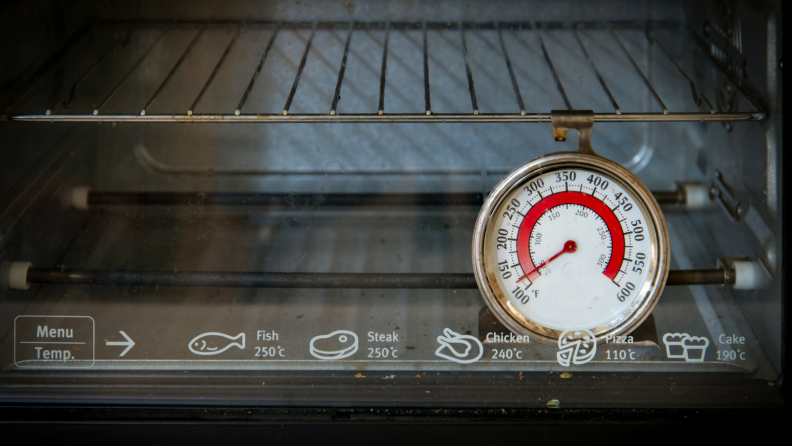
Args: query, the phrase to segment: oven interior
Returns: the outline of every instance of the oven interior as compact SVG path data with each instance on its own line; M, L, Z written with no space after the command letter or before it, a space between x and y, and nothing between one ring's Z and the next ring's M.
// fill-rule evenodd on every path
M371 405L546 406L561 398L564 405L678 405L771 403L772 384L782 377L783 215L781 131L780 4L735 1L461 2L214 1L10 2L0 8L0 31L5 35L0 73L0 310L0 397L3 401L158 402L300 405ZM633 345L601 345L597 358L565 379L553 345L493 343L485 335L504 329L488 310L472 277L471 244L474 223L486 194L510 171L535 157L576 148L574 131L567 142L553 141L553 110L594 110L593 144L598 153L629 168L655 193L668 223L672 261L679 283L669 284L649 318L632 335ZM486 353L475 365L444 361L435 354L444 327L479 338ZM310 352L313 338L341 330L356 333L357 353L342 360L321 360ZM663 336L668 333L706 337L710 343L699 362L669 358ZM228 349L217 356L196 354L188 345L205 333L224 333ZM66 345L43 346L33 341L41 326L74 330ZM750 285L734 286L735 262L750 266ZM634 388L622 397L592 396L597 386ZM663 381L682 381L690 392L669 396Z

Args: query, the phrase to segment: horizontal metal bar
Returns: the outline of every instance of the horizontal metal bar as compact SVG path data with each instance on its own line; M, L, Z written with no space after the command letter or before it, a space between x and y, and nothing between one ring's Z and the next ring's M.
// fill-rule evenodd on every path
M88 206L137 205L192 205L196 204L228 206L287 206L291 207L312 206L429 206L474 205L480 206L484 201L481 193L452 193L444 194L422 193L388 194L367 193L347 194L233 193L156 192L98 192L90 191L88 195Z
M386 273L293 273L194 271L175 272L171 271L91 270L70 270L31 268L27 274L27 282L33 284L111 285L120 286L177 286L200 287L323 289L476 289L477 285L473 273L446 273L424 274ZM670 286L728 284L733 284L734 273L727 270L678 270L670 271L666 285Z
M188 205L247 206L297 207L310 206L481 206L485 200L481 193L392 193L388 194L372 193L356 193L352 194L342 193L315 194L305 193L215 193L193 192L113 192L92 191L88 192L88 206L141 205ZM658 202L664 204L685 204L685 193L681 191L656 191L652 192Z
M101 270L68 270L32 268L28 270L27 279L29 283L54 283L92 285L163 286L229 287L242 288L306 288L387 289L391 288L414 289L471 289L477 287L473 274L392 274L362 273L273 273L259 272L147 271Z
M275 28L279 22L275 21L180 21L130 21L120 20L103 22L96 26L102 28L111 28L125 26L132 26L138 28L194 28L198 27L227 29L236 27L257 28ZM617 29L629 29L642 30L649 26L661 29L679 29L680 25L676 22L671 20L659 20L657 21L615 21L607 22L608 26ZM478 22L474 21L456 22L436 21L438 22L426 22L426 30L459 30L460 26L468 28L476 27L481 30L496 30L495 22ZM422 21L401 21L397 22L375 21L354 22L354 28L358 30L373 29L384 29L386 23L390 23L393 30L422 30ZM317 29L323 30L346 29L351 25L348 21L323 21L317 23ZM535 23L550 30L562 30L569 29L571 22L559 21L546 21ZM288 29L311 29L314 22L308 21L288 22L282 23L282 27ZM574 22L574 26L583 29L598 29L603 27L603 21L582 21ZM523 21L498 22L501 27L506 28L523 29L528 28L531 22Z
M277 114L149 114L143 116L136 114L108 114L102 115L80 114L57 114L48 115L42 114L0 115L0 120L30 121L71 122L212 122L220 123L245 122L321 123L368 122L388 123L393 122L405 123L410 122L551 122L551 113L527 113L523 115L518 113L440 114L433 112L430 116L423 113L377 115L379 114L291 114L287 115ZM668 114L656 113L594 113L594 122L673 122L706 121L736 121L759 120L766 118L764 112L742 112L720 113L698 112L669 112Z

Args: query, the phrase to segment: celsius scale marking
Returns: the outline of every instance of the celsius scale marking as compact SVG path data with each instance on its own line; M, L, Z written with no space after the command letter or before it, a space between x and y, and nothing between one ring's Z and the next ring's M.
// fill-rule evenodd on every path
M580 151L553 154L538 158L519 167L504 178L489 194L477 219L474 235L473 258L475 277L487 304L498 319L514 332L531 336L541 342L554 343L566 332L591 331L600 343L607 335L625 335L637 327L651 312L665 284L669 263L667 226L658 205L644 184L626 169L614 162L596 155L590 147L591 123L586 130L585 118L574 117L566 121L580 132Z

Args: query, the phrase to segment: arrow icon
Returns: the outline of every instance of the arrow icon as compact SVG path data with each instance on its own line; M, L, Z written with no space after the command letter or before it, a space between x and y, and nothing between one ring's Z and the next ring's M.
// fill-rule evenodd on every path
M112 342L106 341L106 345L111 346L126 346L126 349L121 352L119 356L122 357L136 344L124 331L118 331L128 342Z

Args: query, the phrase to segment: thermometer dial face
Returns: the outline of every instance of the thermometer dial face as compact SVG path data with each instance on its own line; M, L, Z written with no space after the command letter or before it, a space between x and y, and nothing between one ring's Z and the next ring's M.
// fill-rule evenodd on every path
M668 269L668 246L665 222L655 200L642 183L623 167L599 157L574 153L550 155L522 166L505 178L490 194L478 219L474 244L474 267L479 286L492 311L510 329L554 344L562 332L587 328L600 339L608 334L624 334L632 330L649 314L664 285Z

